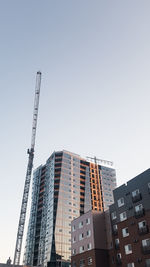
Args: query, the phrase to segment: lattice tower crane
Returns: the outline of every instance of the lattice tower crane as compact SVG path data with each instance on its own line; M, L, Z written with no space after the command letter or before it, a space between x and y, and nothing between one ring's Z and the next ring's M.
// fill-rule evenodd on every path
M18 228L16 243L15 251L14 255L14 259L13 264L15 265L19 265L20 261L21 252L23 237L25 222L27 207L29 191L30 186L31 176L33 165L34 152L35 142L36 133L37 123L38 114L39 102L40 91L41 81L41 73L42 72L38 71L36 77L35 95L34 104L33 118L32 131L31 144L31 148L27 150L28 156L28 161L26 175L24 187L24 189L22 201L20 215L19 221Z

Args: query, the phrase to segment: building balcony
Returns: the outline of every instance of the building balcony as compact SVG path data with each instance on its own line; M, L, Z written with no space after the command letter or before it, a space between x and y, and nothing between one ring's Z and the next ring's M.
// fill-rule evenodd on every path
M150 232L149 231L148 225L144 226L143 227L138 229L139 234L142 235Z
M148 246L142 246L142 250L143 254L150 254L150 245L146 245Z
M141 200L142 198L142 196L140 192L139 194L138 194L134 196L132 196L132 202L135 203Z
M145 210L143 209L140 210L135 212L135 218L139 218L145 215Z

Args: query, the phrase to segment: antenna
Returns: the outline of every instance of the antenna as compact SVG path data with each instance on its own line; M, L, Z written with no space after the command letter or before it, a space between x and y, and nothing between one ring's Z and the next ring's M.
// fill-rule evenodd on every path
M26 175L24 189L21 207L20 216L19 220L17 236L16 243L15 251L14 256L14 260L13 264L15 265L19 265L20 261L21 252L23 236L24 230L25 222L27 207L29 191L30 186L31 176L33 165L34 152L35 142L36 133L37 123L38 114L39 102L40 91L41 81L41 73L42 72L38 71L36 77L35 96L34 103L33 120L32 129L31 148L27 150L28 155L28 162Z

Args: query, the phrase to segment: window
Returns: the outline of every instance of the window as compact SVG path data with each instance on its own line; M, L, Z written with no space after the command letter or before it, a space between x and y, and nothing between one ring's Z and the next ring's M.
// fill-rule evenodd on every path
M76 267L76 263L77 262L73 261L73 265L71 266Z
M75 229L75 225L72 226L72 230L74 233Z
M142 240L142 247L150 247L150 239L144 239L146 240Z
M85 261L86 260L82 259L80 261L80 267L86 266L85 265Z
M90 224L90 218L87 218L86 220L86 224Z
M129 236L128 226L127 228L123 228L122 231L122 236L125 237Z
M84 238L84 234L82 233L80 234L79 235L79 240L82 240Z
M142 221L138 223L139 230L140 229L141 229L145 227L146 225L146 221Z
M77 242L76 241L76 236L74 236L72 240L73 243Z
M113 225L113 230L115 233L118 229L118 226L116 225L117 224Z
M118 207L120 207L124 205L124 198L123 197L119 199L118 199L117 203L118 201Z
M150 259L146 259L146 267L150 267Z
M79 224L79 228L82 228L83 226L83 222L82 220Z
M129 263L128 262L127 267L134 267L135 266L134 263Z
M117 218L116 211L115 211L111 213L111 217L113 221L114 220Z
M87 233L87 237L90 237L91 235L91 230L88 230Z
M80 254L81 253L84 252L84 246L81 246L79 249Z
M132 249L131 244L127 244L129 245L125 245L124 249L125 247L125 254L127 255L132 253Z
M115 239L115 244L118 245L119 243L119 239Z
M88 265L91 265L92 263L92 257L88 257Z
M117 253L117 260L121 260L121 253Z
M118 249L119 249L119 243L120 243L118 238L116 239L115 240L115 248Z
M137 196L140 192L139 189L136 189L136 190L132 192L132 197L133 197Z
M142 204L138 204L140 205L135 206L135 212L138 212L143 210L143 205Z
M73 249L73 253L72 251L73 255L76 255L76 249Z
M87 249L90 250L92 246L91 247L91 243L90 243L88 244L87 245Z
M120 214L120 221L123 221L127 219L127 217L126 212L124 212Z
M148 184L148 188L150 189L150 181Z

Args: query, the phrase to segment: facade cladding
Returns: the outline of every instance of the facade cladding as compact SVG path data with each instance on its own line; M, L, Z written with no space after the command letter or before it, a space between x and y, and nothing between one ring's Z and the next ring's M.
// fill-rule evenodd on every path
M24 264L33 266L42 265L51 267L54 266L59 266L68 267L71 263L71 221L86 212L92 209L100 211L106 210L113 201L113 190L116 186L116 177L115 170L111 167L107 167L82 159L79 155L64 151L60 151L52 154L44 166L40 166L34 171L33 178L32 200L25 251L24 258Z
M140 267L150 266L150 169L147 170L131 180L125 185L125 184L121 186L114 190L114 204L110 206L111 222L112 226L113 240L113 248L110 253L110 266L116 266L121 265L124 267L131 267L142 266Z
M100 267L109 267L109 250L112 243L111 235L110 218L108 211L104 212L97 211L91 210L78 218L72 221L72 233L71 237L72 241L72 251L71 266L74 267L82 266L87 267L85 266Z

